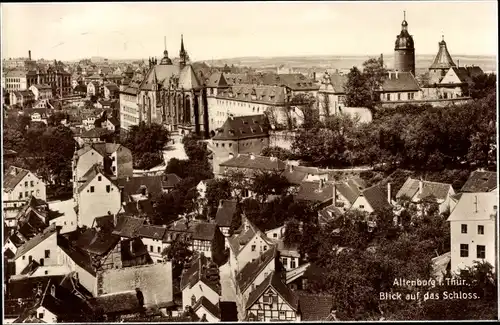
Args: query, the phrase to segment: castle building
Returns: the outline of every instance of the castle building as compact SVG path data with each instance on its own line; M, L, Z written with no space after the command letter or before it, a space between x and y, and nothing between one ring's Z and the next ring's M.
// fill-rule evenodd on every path
M193 68L189 63L189 55L185 49L183 39L181 35L181 46L179 54L179 64L173 64L165 48L163 59L158 63L155 58L149 59L149 69L139 81L134 78L132 83L120 90L120 109L122 117L121 128L126 130L132 125L137 125L143 121L147 124L156 123L165 125L169 131L184 134L194 132L198 134L205 133L208 138L208 116L206 98L203 83L199 81Z
M406 18L404 13L404 19L401 26L401 33L397 36L395 44L394 65L394 70L401 72L410 72L415 76L415 50L413 37L409 34L408 29L408 24L405 18Z
M457 66L453 61L452 57L448 51L446 42L444 40L444 35L442 40L439 44L439 50L433 62L429 68L429 84L436 84L440 83L450 68Z

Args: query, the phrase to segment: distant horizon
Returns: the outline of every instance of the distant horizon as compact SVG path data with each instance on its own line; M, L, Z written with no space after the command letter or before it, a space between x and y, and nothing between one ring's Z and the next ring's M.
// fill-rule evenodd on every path
M434 55L437 51L443 34L451 55L496 56L498 45L497 3L493 1L459 1L363 2L296 2L234 2L106 3L31 3L2 4L2 58L25 57L30 49L34 58L50 57L65 61L72 61L91 56L105 57L114 60L128 60L134 58L161 57L166 47L171 57L178 54L182 34L185 47L193 61L225 60L243 57L265 58L319 56L377 56L381 53L393 52L396 37L400 32L403 18L407 20L409 33L414 36L416 55ZM456 54L471 52L475 54Z
M339 54L295 55L265 56L254 55L245 56L229 57L209 59L201 59L191 60L191 62L200 62L221 61L243 59L268 59L291 58L306 58L337 57L358 58L363 57L378 58L381 54L385 57L394 55L394 53L378 53L380 54ZM55 59L62 62L76 62L84 60L90 60L94 57L115 61L130 61L147 60L149 57L141 58L116 58L94 55L94 56L71 59L45 58L32 58L33 61L43 60L48 61L52 61ZM497 58L496 54L492 55L486 54L452 54L452 58L458 57L485 58ZM2 58L2 60L17 59L25 59L29 57L25 56L22 56L24 57ZM416 57L421 56L436 56L437 52L433 54L415 54ZM170 59L177 59L179 56L175 56ZM161 55L154 58L160 59Z

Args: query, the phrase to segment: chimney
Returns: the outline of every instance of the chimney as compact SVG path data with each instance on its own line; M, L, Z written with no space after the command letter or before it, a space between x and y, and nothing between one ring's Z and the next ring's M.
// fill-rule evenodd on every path
M319 190L322 190L324 185L324 181L325 180L321 179L319 181Z
M336 201L337 198L336 193L336 184L334 181L333 186L332 195L333 193L332 202L333 206L335 207L337 202Z
M419 181L419 194L421 194L423 190L423 182L421 178Z
M460 61L461 60L457 59L457 68L461 67L460 66Z
M383 68L384 65L383 56L383 55L382 53L380 56L380 62Z
M391 183L388 183L387 186L387 199L389 204L391 204L392 200L391 199Z
M31 60L31 50L29 50L28 53L28 58L30 62Z

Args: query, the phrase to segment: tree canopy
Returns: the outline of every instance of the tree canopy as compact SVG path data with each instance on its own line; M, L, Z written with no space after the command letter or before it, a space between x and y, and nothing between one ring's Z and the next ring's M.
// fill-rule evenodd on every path
M131 126L123 144L132 151L134 167L140 169L149 169L154 167L163 162L163 156L162 151L165 145L169 140L169 133L162 125L153 123L149 125L143 122L139 123L141 124Z

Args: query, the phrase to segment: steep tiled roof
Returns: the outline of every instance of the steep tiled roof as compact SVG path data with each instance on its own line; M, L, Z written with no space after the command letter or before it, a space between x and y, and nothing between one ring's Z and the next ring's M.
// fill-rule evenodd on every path
M250 294L246 305L246 309L250 308L264 293L271 286L282 298L294 311L298 311L299 306L299 302L298 298L293 291L288 288L283 282L279 273L273 272L254 290Z
M323 81L325 83L326 87L323 91L338 94L342 94L346 93L344 87L347 81L347 76L336 73L332 73L334 74L325 74ZM330 88L329 86L331 86L331 90Z
M142 225L136 232L137 236L144 238L149 238L158 240L162 240L165 234L166 230L166 228L160 226L146 225Z
M4 173L3 187L4 191L9 191L15 188L20 181L26 176L30 173L29 172L28 170L13 166L10 166L8 170Z
M209 87L217 88L218 87L228 87L228 84L222 72L217 72L210 75L210 76L206 82L206 86Z
M240 290L240 292L244 292L254 281L257 276L264 270L266 266L274 261L277 257L277 249L275 246L271 246L265 253L261 254L259 258L245 265L241 271L236 275L236 281Z
M15 259L16 259L22 256L31 250L56 233L57 231L55 224L53 224L50 226L41 233L29 240L17 249Z
M192 226L192 240L212 241L214 238L215 234L217 230L217 226L215 223L199 222L201 223L197 223Z
M218 272L218 269L215 264L202 254L197 254L195 258L192 261L190 266L182 275L180 285L180 289L183 290L188 287L191 288L195 285L200 281L204 283L215 292L220 295L221 291L220 280L214 280L220 278L216 276L211 281L209 278L209 272L213 271ZM212 263L213 268L210 268Z
M325 321L331 313L332 309L334 306L333 296L327 295L310 294L303 292L298 293L299 299L299 307L302 321Z
M194 89L199 89L200 87L200 83L193 69L190 65L186 65L180 72L179 77L179 82L178 87L181 89L187 90Z
M217 98L225 99L236 100L253 103L260 103L273 105L278 106L284 106L286 98L285 91L285 87L273 86L268 86L262 85L258 86L252 85L236 85L229 88L230 89L223 90L218 93Z
M201 296L201 298L197 301L193 307L192 307L195 312L201 307L203 307L208 311L215 317L219 319L220 319L221 315L221 312L218 306L213 304L205 296Z
M171 173L164 175L162 182L162 186L165 188L172 188L176 185L182 180L180 177L173 173Z
M419 91L420 89L417 81L411 72L389 72L388 76L385 79L380 89L385 92L396 92L415 91Z
M96 128L98 127L91 129L79 135L79 137L84 138L99 138L106 135L110 134L110 131L108 129L102 128Z
M119 87L115 84L113 83L108 83L110 84L105 84L104 87L108 89L108 90L112 92L119 91Z
M270 244L272 244L263 233L262 234L258 228L246 219L242 221L242 225L235 234L227 239L230 247L233 251L236 257L245 246L255 235L260 234L262 239ZM245 229L244 223L248 224L248 228Z
M152 90L155 82L159 85L163 86L165 88L169 88L169 82L171 77L178 76L180 72L178 65L155 65L149 70L144 78L140 84L140 90Z
M286 168L286 164L280 160L276 158L270 157L260 156L248 154L238 154L238 155L220 164L220 166L229 167L239 168L254 169L272 171L282 171Z
M447 221L467 221L490 220L494 220L498 213L498 194L491 192L485 193L463 193L455 207L451 213Z
M96 275L96 271L93 266L93 262L91 256L87 253L80 249L76 247L72 246L68 239L60 235L58 235L57 239L57 243L60 248L78 265L94 276Z
M366 200L374 210L378 211L386 208L390 208L391 206L387 200L387 198L384 191L379 185L375 185L362 191L361 195L365 197Z
M107 253L111 250L116 246L120 239L118 236L110 234L111 233L100 232L93 228L89 228L82 232L75 241L75 245L79 248L89 253L99 255L103 255Z
M308 175L322 175L326 173L326 172L321 170L318 168L314 167L298 166L288 165L283 174L291 184L300 185L305 179Z
M265 85L280 86L285 86L293 90L299 91L300 90L318 90L319 86L317 85L311 80L303 75L298 73L294 74L274 74L271 73L267 74L263 74L259 79L260 82Z
M454 67L456 66L452 59L452 58L448 51L446 43L443 39L439 44L439 50L433 62L429 68L430 69L449 69L450 67Z
M461 192L488 192L496 188L497 188L497 172L481 171L473 171L466 182L462 187Z
M149 307L160 307L172 303L173 299L172 280L172 264L169 262L132 267L127 267L119 269L110 269L102 272L101 280L98 283L98 291L102 289L102 294L107 294L131 291L138 288L143 292L145 305Z
M248 138L265 137L269 137L269 123L265 114L259 114L261 115L238 116L229 116L221 128L217 130L217 134L213 138L213 140L235 140Z
M322 181L306 181L302 182L296 195L295 196L295 200L309 201L313 202L320 203L333 199L333 183L325 183Z
M123 188L123 194L127 197L136 194L140 194L143 187L147 189L147 194L155 194L162 193L163 189L162 182L163 176L141 176L137 177L131 177L127 179L125 178L117 180L119 187Z
M422 181L422 193L418 193L419 189L419 184L420 180L408 178L403 185L396 195L398 199L404 196L411 199L417 194L417 199L422 199L427 197L432 196L439 200L445 200L449 192L453 187L449 184L441 183L426 181Z
M119 216L117 222L116 228L114 229L113 234L122 237L132 238L136 237L139 229L143 226L145 219L143 218L139 218L127 216Z
M222 205L218 207L218 208L216 216L216 222L217 226L222 227L230 227L232 222L232 219L236 211L237 206L237 202L234 200L222 200Z

